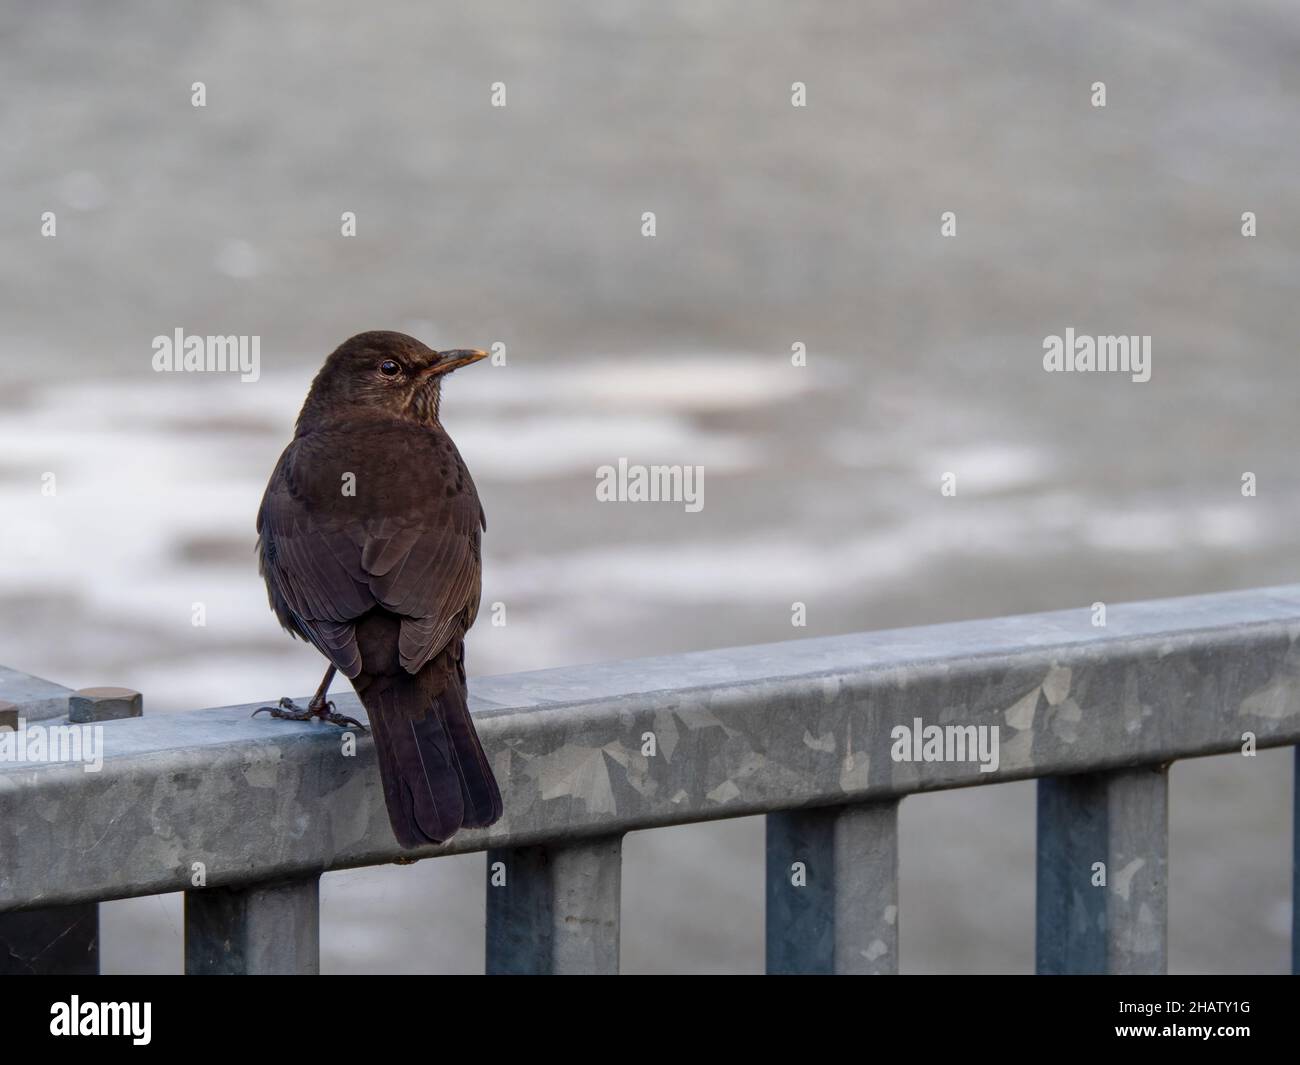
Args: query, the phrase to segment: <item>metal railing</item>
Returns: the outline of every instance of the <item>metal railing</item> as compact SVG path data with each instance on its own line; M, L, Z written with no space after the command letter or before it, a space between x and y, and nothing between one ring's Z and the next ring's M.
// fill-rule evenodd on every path
M102 770L87 774L80 765L0 761L0 913L0 963L19 970L95 970L96 901L184 890L186 972L317 972L319 965L318 878L325 871L449 853L487 850L487 969L492 972L614 972L618 968L621 840L625 832L760 813L767 815L767 967L772 972L894 972L898 963L897 810L901 797L912 793L1038 777L1037 966L1040 972L1162 972L1166 961L1167 768L1176 759L1300 743L1300 585L1109 607L1104 627L1090 609L1013 617L475 679L470 702L505 795L505 816L490 829L463 832L442 848L402 853L391 836L370 740L362 736L348 757L339 730L251 717L249 706L107 720ZM0 670L0 692L9 713L48 723L67 712L69 692L25 675ZM90 721L139 712L127 693L99 690L72 697L73 717ZM339 710L361 716L359 703L344 695Z

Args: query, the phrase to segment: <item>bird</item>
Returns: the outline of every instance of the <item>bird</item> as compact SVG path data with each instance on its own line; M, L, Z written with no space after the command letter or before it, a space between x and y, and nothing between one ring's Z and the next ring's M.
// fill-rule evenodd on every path
M257 517L257 555L271 608L288 633L311 643L329 661L323 681L305 709L286 699L253 712L296 721L319 719L343 727L364 725L337 712L327 693L337 671L348 677L366 710L375 745L390 824L403 850L446 842L461 828L486 827L502 817L503 799L468 709L464 640L477 615L481 591L481 537L487 521L469 470L440 420L441 385L449 373L488 357L482 349L433 350L409 335L373 330L349 338L329 355L313 381L288 444L270 477Z

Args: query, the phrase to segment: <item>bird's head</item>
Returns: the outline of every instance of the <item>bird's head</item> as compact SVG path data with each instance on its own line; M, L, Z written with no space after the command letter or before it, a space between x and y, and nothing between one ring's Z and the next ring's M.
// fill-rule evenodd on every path
M309 430L318 420L376 413L428 425L438 424L441 382L448 373L487 357L487 352L471 348L436 352L409 335L388 331L375 331L358 334L343 343L327 359L315 379L299 419L299 431Z

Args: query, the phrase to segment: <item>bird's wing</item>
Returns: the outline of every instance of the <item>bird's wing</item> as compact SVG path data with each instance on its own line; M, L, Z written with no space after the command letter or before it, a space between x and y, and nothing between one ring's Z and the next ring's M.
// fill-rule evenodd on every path
M369 587L378 603L403 618L399 647L401 663L409 672L416 672L451 641L462 637L474 621L479 603L481 576L480 543L476 499L471 510L444 494L423 504L426 509L436 511L436 520L423 522L418 526L403 526L390 522L368 530L360 564L369 577Z
M273 607L286 627L309 639L348 677L355 678L363 668L352 622L378 605L400 617L399 660L404 669L414 674L454 640L462 638L477 614L481 579L480 544L481 506L462 460L445 434L393 428L369 434L364 448L333 441L296 442L287 449L267 489L258 519L262 567ZM355 475L356 495L340 492L341 475Z

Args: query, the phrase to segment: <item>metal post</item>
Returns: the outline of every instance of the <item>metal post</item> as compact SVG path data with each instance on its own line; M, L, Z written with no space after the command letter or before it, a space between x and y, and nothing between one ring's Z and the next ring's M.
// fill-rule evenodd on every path
M98 906L92 903L79 905L0 914L0 975L99 975L98 935Z
M487 851L486 970L489 974L617 974L619 960L621 873L621 835L562 845Z
M897 801L781 812L767 815L766 870L766 967L769 974L804 973L868 974L896 973L898 968L898 888Z
M196 889L185 892L185 970L187 975L319 975L319 876L306 878L236 887Z
M1295 759L1293 781L1293 896L1292 919L1292 975L1300 975L1300 745L1294 749Z
M72 905L0 915L0 974L99 975L99 916L97 903ZM85 725L142 715L142 697L139 692L122 688L88 688L73 693L69 698L69 724ZM18 729L22 708L11 703L0 703L0 728ZM55 721L43 720L38 727L50 728Z
M1166 766L1040 779L1037 794L1037 972L1047 974L1069 973L1158 974L1166 970L1167 934L1167 812L1168 782Z

